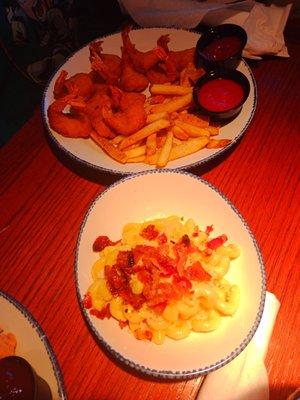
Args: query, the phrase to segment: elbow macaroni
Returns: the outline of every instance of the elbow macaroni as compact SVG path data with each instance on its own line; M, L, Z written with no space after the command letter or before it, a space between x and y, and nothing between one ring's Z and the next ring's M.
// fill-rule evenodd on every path
M166 337L176 340L186 338L192 332L209 332L218 328L223 318L233 315L238 308L240 294L238 286L230 283L224 278L230 267L231 261L238 257L240 253L239 247L233 244L226 245L222 243L215 248L208 250L209 233L200 230L194 221L190 219L184 222L179 217L171 216L171 217L140 223L131 223L125 226L121 243L105 247L99 254L99 259L92 268L92 274L93 282L88 290L94 309L100 310L107 306L112 317L128 326L130 332L134 334L136 338L152 340L156 344L162 344ZM134 264L137 272L131 274L127 279L128 283L127 287L131 294L146 299L139 307L135 307L128 301L120 295L112 292L107 278L105 274L105 268L114 266L119 252L130 251L138 245L143 246L151 246L157 249L161 247L170 259L178 261L176 257L176 247L173 243L179 243L182 238L188 236L189 252L186 257L184 269L176 271L176 275L182 283L182 276L189 276L190 290L183 290L182 295L168 298L161 310L157 310L148 300L149 284L139 279L140 261ZM195 265L199 263L209 279L202 279L186 275L190 265ZM164 236L166 240L163 245L155 238L141 234L149 225L154 226L155 231ZM161 275L158 285L163 284L174 283L172 276L165 276Z

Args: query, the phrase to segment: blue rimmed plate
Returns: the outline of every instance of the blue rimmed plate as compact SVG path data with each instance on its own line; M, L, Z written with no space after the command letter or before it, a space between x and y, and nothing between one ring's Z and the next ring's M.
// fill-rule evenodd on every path
M4 292L0 291L0 326L4 331L4 333L12 332L15 336L17 340L16 355L25 358L32 366L39 376L43 378L49 385L52 394L53 400L64 400L67 398L65 392L63 380L60 368L57 359L45 334L38 323L25 307L10 295Z
M114 173L126 175L148 170L152 170L156 167L141 163L120 164L112 159L107 155L90 139L77 139L65 138L54 131L50 128L47 116L47 110L49 106L53 101L53 90L55 81L62 69L66 70L70 76L79 72L90 72L89 53L88 45L79 50L68 59L54 75L50 81L44 93L42 108L43 120L50 140L68 157L78 162L85 167L89 167L96 172L107 171ZM255 79L247 63L243 59L238 68L248 79L250 83L250 91L249 96L240 113L236 118L222 127L221 133L217 138L224 139L231 139L232 141L226 148L216 149L203 149L195 153L171 162L166 167L170 169L183 169L207 163L227 150L237 142L242 136L248 127L254 115L257 102L257 92ZM181 50L195 46L199 38L199 34L191 31L181 29L159 28L135 29L130 34L133 42L139 50L144 51L156 47L156 41L161 35L170 34L170 49L175 50ZM117 33L103 38L103 52L121 55L120 49L122 42L120 33Z
M190 378L216 370L234 359L247 345L255 333L262 315L265 296L265 270L258 245L246 222L231 202L221 193L209 183L188 173L177 171L166 170L141 173L123 179L111 186L93 201L83 220L79 235L76 254L75 275L78 298L87 322L103 346L107 349L119 360L138 371L156 377L171 379ZM220 327L215 331L208 333L193 333L185 339L177 341L168 339L161 345L136 340L127 328L121 330L117 322L113 319L100 320L89 314L82 306L83 297L92 281L91 274L92 266L99 256L92 251L92 244L98 235L106 235L113 240L119 240L124 225L129 222L140 222L144 220L175 215L192 219L202 228L214 224L214 235L226 233L230 242L237 243L241 248L241 256L233 261L229 272L226 276L230 282L235 283L240 287L241 295L239 308L233 317L224 318Z

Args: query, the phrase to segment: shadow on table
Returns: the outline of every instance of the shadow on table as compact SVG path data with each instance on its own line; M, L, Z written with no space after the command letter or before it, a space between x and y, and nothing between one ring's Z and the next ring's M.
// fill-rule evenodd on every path
M100 184L106 186L108 186L114 183L123 177L123 174L113 173L108 172L110 171L101 170L97 170L88 165L78 160L71 155L69 155L58 145L50 138L45 127L44 126L44 131L47 142L49 146L54 154L63 165L77 175L94 183Z

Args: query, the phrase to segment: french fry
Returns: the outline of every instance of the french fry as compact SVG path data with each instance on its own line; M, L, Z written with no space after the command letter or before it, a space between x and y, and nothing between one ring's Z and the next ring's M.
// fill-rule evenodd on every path
M120 135L117 136L111 140L111 144L112 143L116 145L120 143L124 138L124 136Z
M205 128L201 128L187 123L179 120L174 121L175 125L182 129L191 137L210 136L210 135L209 131Z
M164 119L160 119L160 120L154 122L147 125L135 133L125 138L120 144L119 149L122 150L139 141L151 135L152 134L170 126L170 122L169 121Z
M152 165L156 165L157 163L157 162L161 149L157 149L155 153L153 155L149 156L148 156L146 160L148 164Z
M192 92L192 88L190 87L186 87L178 85L164 84L152 84L149 89L151 94L154 95L178 95L180 96L188 94Z
M167 112L160 112L162 113L157 113L149 114L147 117L146 123L148 124L158 120L161 119L166 119L167 117Z
M216 124L212 124L210 125L206 128L210 133L210 135L214 136L219 134L220 132L220 125Z
M131 158L135 158L140 156L145 155L146 151L146 145L141 146L137 147L136 147L132 149L125 151L125 153L128 159Z
M146 155L149 156L153 155L155 153L156 149L156 145L157 141L156 142L157 137L156 133L154 133L147 137L146 142Z
M191 138L188 140L177 146L174 146L171 150L169 157L169 161L175 160L183 157L189 155L198 151L206 146L209 140L207 137L199 137L197 138Z
M172 147L173 138L173 134L171 130L169 130L166 136L166 140L160 151L159 156L157 162L157 167L161 168L165 166L167 164L170 154Z
M191 104L193 99L192 93L191 93L184 95L165 103L161 104L154 105L151 109L151 113L167 112L171 112L179 110Z
M206 146L209 149L213 149L226 147L227 145L231 143L231 140L227 139L210 139Z
M136 149L134 148L139 147L143 145L144 144L144 140L141 140L131 145L126 148L126 152L127 150Z
M185 112L181 112L178 116L178 119L182 121L201 128L208 128L209 126L209 117L203 116L199 116Z
M176 146L181 144L185 141L183 141L179 139L174 136L173 139L173 145Z
M165 132L161 135L157 135L156 144L157 149L160 149L165 144L167 132L163 131Z
M121 151L112 144L109 140L99 136L96 132L92 131L90 134L91 138L95 141L95 143L99 145L103 151L104 151L112 158L121 163L125 163L127 161L127 157L125 153Z
M172 127L172 131L175 138L182 140L186 140L190 137L189 136L183 129L176 125Z
M146 162L146 157L145 155L141 155L141 156L134 157L132 158L128 158L126 162L127 163L139 163Z

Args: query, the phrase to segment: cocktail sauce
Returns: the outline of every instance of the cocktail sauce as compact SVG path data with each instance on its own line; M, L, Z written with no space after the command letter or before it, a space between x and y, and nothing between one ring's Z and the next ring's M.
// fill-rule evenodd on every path
M202 49L202 54L208 59L212 61L220 61L225 60L233 56L238 53L241 49L242 43L239 37L235 36L223 36L225 37L216 38L210 43Z
M29 364L25 360L15 357L6 357L0 360L0 399L19 400L29 400L34 399L34 380L33 373Z
M209 111L216 112L223 112L228 110L233 109L239 105L242 101L244 97L244 93L243 89L240 84L230 79L221 78L217 78L206 82L200 87L197 93L198 103L204 108Z

